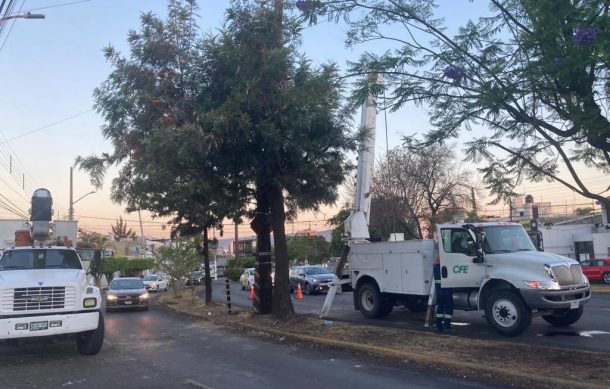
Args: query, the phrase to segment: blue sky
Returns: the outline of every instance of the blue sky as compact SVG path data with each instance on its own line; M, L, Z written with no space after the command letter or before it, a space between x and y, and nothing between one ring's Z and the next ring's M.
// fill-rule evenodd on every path
M100 134L102 119L92 109L92 90L103 82L111 70L102 55L102 48L110 43L125 54L128 50L126 38L129 29L138 29L140 14L149 10L161 16L166 14L166 0L94 0L78 2L74 0L18 0L15 10L45 14L45 20L18 20L8 23L0 39L0 73L0 176L1 194L23 211L27 212L32 189L43 187L50 190L54 198L54 208L60 217L66 215L69 205L69 169L78 155L90 155L112 150L110 145ZM302 50L315 62L335 61L343 66L347 60L353 60L366 50L384 50L379 44L349 48L344 46L345 28L337 24L325 22L304 30ZM121 206L110 202L108 192L114 171L110 171L103 190L82 199L74 207L81 227L90 230L107 231L113 220L124 214ZM427 123L426 111L420 108L408 107L388 117L388 135L390 148L398 146L404 134L426 130ZM487 2L462 0L456 1L441 1L440 14L450 16L450 26L456 26L485 12ZM230 4L225 0L199 0L202 31L212 31L221 25L225 8ZM85 173L75 169L74 199L93 190ZM145 235L167 238L168 232L161 229L162 221L153 221L145 214ZM322 226L314 220L332 216L333 209L326 209L319 215L304 215L301 223L294 229ZM378 118L377 153L385 151L385 124L382 113ZM122 216L139 232L136 213ZM0 209L0 218L16 218L14 214ZM240 235L251 234L248 226L242 226ZM61 123L41 128L71 117ZM226 237L234 230L228 227Z

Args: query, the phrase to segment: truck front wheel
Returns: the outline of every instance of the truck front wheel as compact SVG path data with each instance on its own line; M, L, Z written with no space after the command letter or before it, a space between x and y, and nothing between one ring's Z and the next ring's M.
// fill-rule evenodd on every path
M368 318L378 318L387 316L392 311L393 305L379 290L376 284L372 282L366 282L359 287L357 291L358 301L361 313Z
M515 336L520 334L526 330L531 323L532 316L531 311L525 304L518 294L508 290L500 290L492 293L486 301L485 314L487 322L500 334L506 336Z
M576 322L580 319L582 315L584 310L583 306L581 306L577 309L565 309L555 310L552 315L544 316L543 315L543 319L548 323L554 326L559 327L565 327L570 325Z
M97 354L100 350L103 344L105 328L104 325L104 320L103 316L101 312L99 312L99 316L98 325L97 329L91 331L87 331L82 333L77 336L76 342L79 353L86 355L93 355Z

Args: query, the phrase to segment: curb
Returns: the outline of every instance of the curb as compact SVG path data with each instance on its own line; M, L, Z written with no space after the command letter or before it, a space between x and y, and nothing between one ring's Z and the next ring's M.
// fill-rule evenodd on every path
M462 362L440 356L432 358L412 353L374 345L360 344L345 341L292 333L244 322L238 323L223 323L224 326L235 329L246 329L263 333L273 336L282 337L305 343L310 343L354 352L365 353L369 355L393 360L399 362L409 362L421 367L445 370L453 373L467 370L471 376L480 377L479 381L498 384L500 380L505 380L511 385L544 387L553 388L607 388L607 386L566 379L550 377L506 370L494 367L467 362ZM167 310L190 318L208 320L213 322L204 315L185 311L171 305L163 304L159 298L160 304Z

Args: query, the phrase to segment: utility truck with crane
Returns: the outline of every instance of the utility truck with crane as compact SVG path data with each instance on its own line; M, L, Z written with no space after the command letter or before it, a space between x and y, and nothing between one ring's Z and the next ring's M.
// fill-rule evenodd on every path
M42 341L62 339L74 339L80 354L91 355L98 353L102 346L104 338L104 321L101 312L101 299L100 290L96 287L88 285L86 275L81 261L70 240L57 238L51 233L52 199L50 192L45 189L38 189L33 194L29 230L16 230L14 245L5 249L0 258L0 339L13 344L28 341Z
M489 325L502 335L517 336L528 328L533 316L539 316L552 325L562 327L578 322L590 297L590 286L578 263L573 259L536 250L523 226L516 223L441 224L437 226L436 240L419 240L370 242L368 226L371 199L369 189L373 165L375 138L376 98L370 95L362 110L361 124L370 133L358 150L357 178L355 207L345 223L347 246L337 266L337 273L322 309L321 317L327 316L335 294L344 282L352 286L354 308L368 318L380 318L390 314L394 306L403 305L413 311L425 311L434 289L432 275L433 261L438 257L441 268L441 288L452 288L455 310L482 310ZM347 279L340 279L346 260L349 274Z

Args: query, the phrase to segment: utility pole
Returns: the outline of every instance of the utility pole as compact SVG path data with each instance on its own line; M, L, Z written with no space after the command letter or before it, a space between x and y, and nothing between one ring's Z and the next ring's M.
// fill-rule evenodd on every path
M70 167L70 178L69 183L70 181L69 201L70 202L69 207L69 215L68 219L72 221L74 216L73 199L73 167Z
M235 222L235 229L234 248L234 253L237 265L238 264L240 263L238 249L238 240L239 242L238 233L238 223L236 219Z
M472 206L472 210L475 215L477 214L477 208L475 194L474 187L471 187L471 196Z

